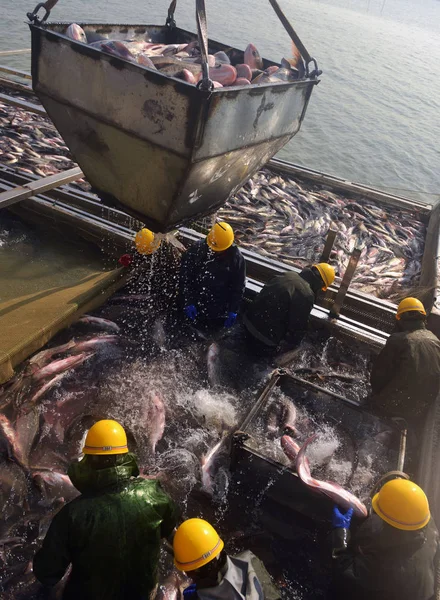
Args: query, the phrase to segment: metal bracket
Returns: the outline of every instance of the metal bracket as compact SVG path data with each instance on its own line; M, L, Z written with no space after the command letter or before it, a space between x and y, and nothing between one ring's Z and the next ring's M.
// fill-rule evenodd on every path
M37 25L40 25L46 21L50 15L52 9L59 0L46 0L46 2L39 3L35 8L32 13L27 13L27 18L28 16L29 21ZM38 13L41 8L44 8L45 14L42 19L38 19Z
M172 1L168 9L168 13L166 21L166 26L172 29L176 27L176 22L174 18L174 13L176 8L177 0L172 0Z
M315 58L311 57L309 61L307 62L306 67L306 75L311 78L315 78L319 77L322 73L322 70L318 69L318 67L317 62ZM314 67L313 71L309 72L309 67L310 63L312 63Z

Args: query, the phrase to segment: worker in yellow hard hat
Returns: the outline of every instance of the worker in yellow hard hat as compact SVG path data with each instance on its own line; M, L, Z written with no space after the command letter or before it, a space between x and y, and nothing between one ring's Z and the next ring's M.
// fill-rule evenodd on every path
M218 329L224 327L229 328L235 323L245 288L245 261L239 249L234 243L234 233L232 228L227 222L217 222L211 229L205 239L197 242L183 255L181 264L179 289L180 297L180 309L188 320L205 329Z
M171 535L177 523L176 507L156 479L145 479L140 477L135 455L129 453L125 429L115 420L101 420L94 424L87 433L83 449L84 458L69 467L68 476L80 495L61 509L53 519L40 550L35 554L32 571L39 581L48 586L53 586L63 577L70 564L72 569L67 581L63 596L64 600L94 600L98 598L107 600L146 599L155 591L161 539Z
M383 416L404 418L408 423L410 430L420 434L426 418L426 414L438 395L440 388L440 340L426 328L426 311L421 301L408 296L399 303L396 314L396 331L390 335L384 347L375 360L371 374L372 395L370 399L370 406Z
M327 263L318 263L302 270L299 274L293 271L288 271L272 278L255 298L244 316L243 321L247 331L250 351L260 354L272 354L286 351L298 345L307 330L309 316L316 298L317 293L321 290L326 291L329 286L333 284L335 277L335 269Z
M334 571L333 597L339 600L415 600L429 600L434 598L434 586L436 565L434 561L438 545L438 533L430 512L428 500L424 492L418 485L406 479L395 479L385 483L372 499L373 514L360 524L350 540L350 525L352 510L343 513L335 506L333 514L332 552Z
M236 556L228 556L224 550L224 543L214 528L205 520L198 518L192 518L182 523L177 530L173 540L174 562L177 569L185 572L193 580L193 584L183 592L185 600L237 600L241 598L248 600L278 600L280 596L262 562L251 551L245 551Z
M160 247L161 243L161 239L150 230L145 227L136 233L135 238L135 246L138 253L142 255L148 255L152 254Z

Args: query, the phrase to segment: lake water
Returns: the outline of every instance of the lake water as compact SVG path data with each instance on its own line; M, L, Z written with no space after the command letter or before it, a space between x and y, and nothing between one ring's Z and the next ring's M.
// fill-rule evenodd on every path
M282 7L323 72L321 82L314 91L301 132L279 153L280 157L305 166L385 189L396 194L419 197L433 203L440 199L440 155L438 144L440 131L440 0L282 0ZM278 61L290 52L289 39L268 1L238 2L234 0L206 1L209 34L214 39L242 48L252 41L263 56ZM51 20L161 24L165 21L168 3L145 0L91 2L87 0L60 0L51 15ZM36 0L0 0L2 19L0 26L0 50L30 47L30 37L25 15L37 4ZM179 0L176 15L177 25L195 31L194 0ZM30 69L29 55L2 58L3 64Z

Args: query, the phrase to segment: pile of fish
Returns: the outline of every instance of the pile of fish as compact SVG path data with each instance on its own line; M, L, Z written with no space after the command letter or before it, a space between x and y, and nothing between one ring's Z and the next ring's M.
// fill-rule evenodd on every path
M0 126L2 133L0 140L0 146L1 164L11 167L24 175L37 175L41 177L52 175L76 166L71 159L67 148L50 120L35 114L0 102Z
M73 22L66 30L65 35L73 40L86 44L101 51L145 67L159 71L165 75L182 79L188 83L196 85L202 78L201 55L198 41L180 44L162 44L138 39L124 40L111 40L107 37L89 43L86 32L78 25ZM219 51L208 55L209 78L213 81L214 88L281 83L294 81L304 76L304 65L300 54L295 45L292 46L294 58L287 59L283 58L280 66L270 66L264 69L263 60L254 44L249 44L244 52L243 62L231 64L231 60L227 52ZM97 35L93 34L93 39L96 40Z
M338 231L330 261L337 269L339 277L343 275L352 251L359 247L362 252L352 283L353 287L382 298L398 298L408 290L416 286L420 275L426 232L426 228L416 211L381 206L372 200L346 197L329 190L323 186L299 182L288 176L275 173L267 168L259 172L217 213L218 217L228 222L234 227L237 240L240 246L293 265L301 267L319 260L329 229Z

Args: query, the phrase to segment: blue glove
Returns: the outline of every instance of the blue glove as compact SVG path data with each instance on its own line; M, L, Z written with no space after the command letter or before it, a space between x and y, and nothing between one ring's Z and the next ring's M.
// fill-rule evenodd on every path
M337 506L334 506L333 511L332 524L333 528L339 528L348 529L350 528L351 520L353 513L353 508L349 508L345 514L340 512Z
M193 583L183 591L184 600L188 600L192 598L197 598L196 584Z
M197 314L197 307L196 309L195 305L189 305L184 308L185 315L190 319L193 320L196 318Z
M225 319L224 327L228 328L233 326L235 322L237 317L237 313L232 312L228 312L228 316L226 320Z

